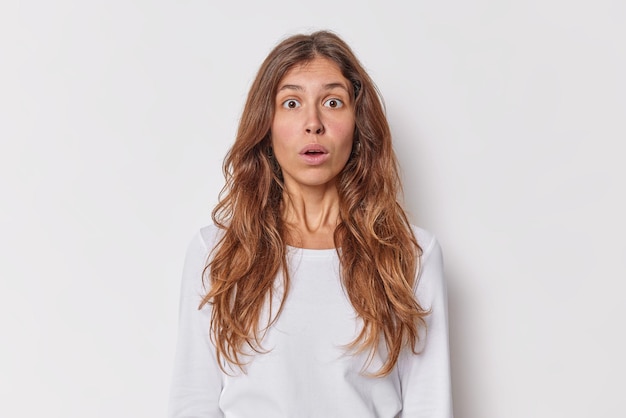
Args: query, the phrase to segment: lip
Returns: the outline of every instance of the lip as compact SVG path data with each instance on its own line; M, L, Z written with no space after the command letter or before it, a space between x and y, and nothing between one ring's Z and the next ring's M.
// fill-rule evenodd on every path
M328 150L324 147L318 144L309 144L302 148L299 153L300 158L308 165L318 165L324 163L329 157Z

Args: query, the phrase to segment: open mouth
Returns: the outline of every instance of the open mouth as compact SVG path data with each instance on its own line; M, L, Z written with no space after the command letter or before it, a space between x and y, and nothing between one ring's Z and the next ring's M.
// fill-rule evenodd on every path
M309 144L300 150L300 155L303 159L306 164L313 165L318 165L322 164L329 159L329 153L326 148L319 144Z
M313 157L323 155L323 154L327 154L328 152L322 145L318 144L309 144L299 151L302 155L309 156Z

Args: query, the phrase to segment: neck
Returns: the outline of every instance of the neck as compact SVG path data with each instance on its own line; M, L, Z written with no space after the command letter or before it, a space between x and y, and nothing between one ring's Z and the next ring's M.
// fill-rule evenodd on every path
M283 215L287 229L287 243L295 247L318 249L326 249L335 247L333 235L339 219L339 198L335 186L320 188L299 188L295 190L286 190L284 196L285 205Z

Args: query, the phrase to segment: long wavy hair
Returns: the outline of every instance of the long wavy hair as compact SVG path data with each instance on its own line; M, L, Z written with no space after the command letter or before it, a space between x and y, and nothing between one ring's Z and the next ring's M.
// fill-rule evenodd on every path
M354 99L355 125L353 152L337 181L340 204L339 223L334 232L334 242L340 261L341 280L349 299L362 323L361 332L345 348L354 353L367 352L366 368L379 350L382 342L386 345L386 359L374 376L387 376L396 364L403 348L407 346L414 352L427 313L413 296L421 252L407 216L398 200L401 189L397 162L381 95L350 47L337 35L328 31L318 31L311 34L299 34L286 38L273 49L262 64L250 89L242 114L235 142L225 157L223 168L226 182L212 216L215 225L222 230L221 237L210 255L204 273L207 292L200 305L210 304L212 308L210 335L215 345L218 362L224 371L224 361L243 370L249 354L266 352L262 346L263 335L279 316L290 290L285 238L288 232L283 219L284 187L280 168L270 152L272 123L278 84L286 73L295 66L322 57L333 61L350 83ZM277 306L271 306L278 288L282 289ZM283 280L279 288L276 280Z

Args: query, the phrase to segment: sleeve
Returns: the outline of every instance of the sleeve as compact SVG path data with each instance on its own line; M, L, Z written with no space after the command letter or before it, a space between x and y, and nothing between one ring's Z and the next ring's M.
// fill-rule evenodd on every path
M443 274L443 261L441 248L436 238L428 233L428 238L421 241L427 243L422 258L421 270L416 290L416 295L422 308L431 310L430 314L425 318L427 326L425 334L421 333L421 338L417 348L419 352L415 354L407 349L399 361L399 366L403 403L402 418L453 418L450 370L447 301L446 286ZM427 234L421 230L422 235Z
M203 236L199 232L193 239L187 249L182 278L179 312L178 337L170 393L168 418L223 418L218 404L222 387L222 375L216 361L214 346L210 340L209 335L210 320L211 314L210 308L207 304L200 310L197 310L203 295L202 274L208 254L208 249Z

